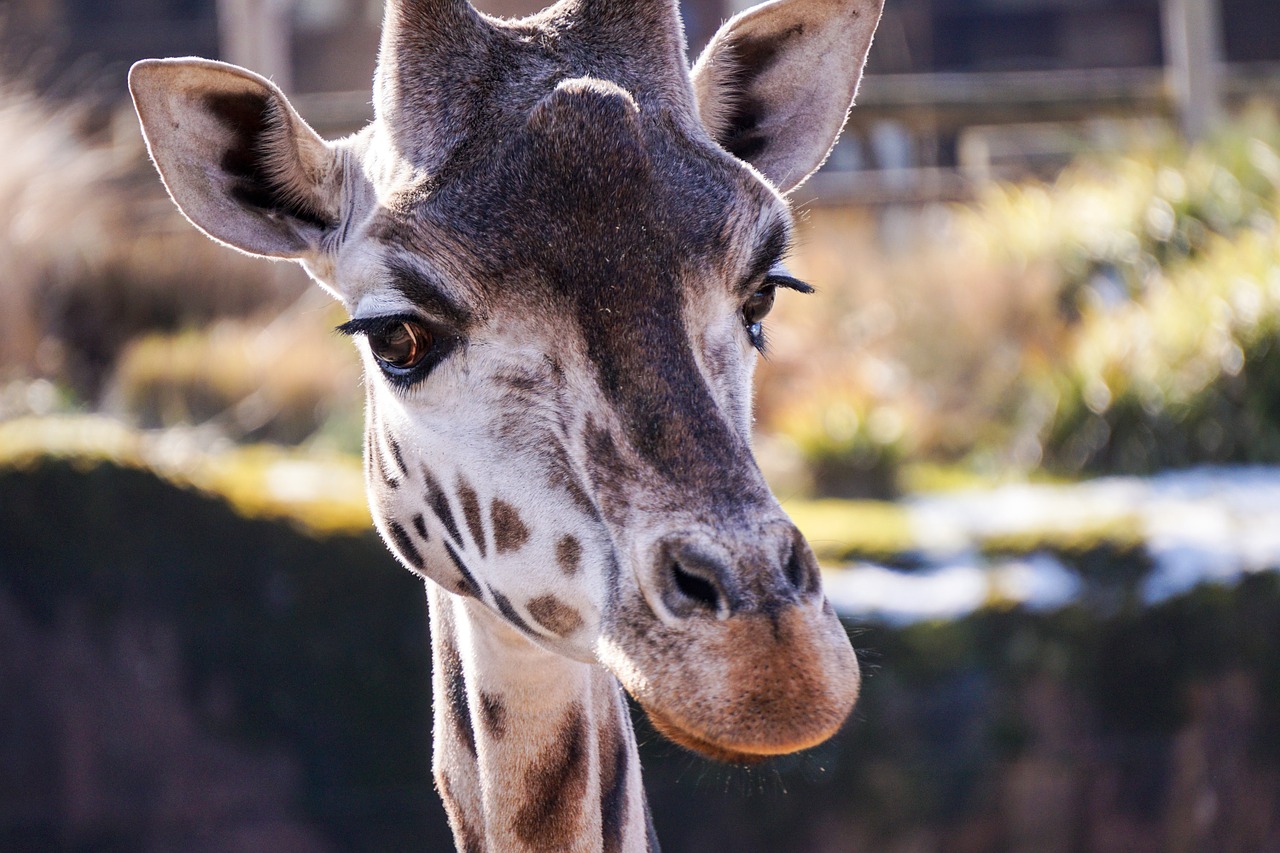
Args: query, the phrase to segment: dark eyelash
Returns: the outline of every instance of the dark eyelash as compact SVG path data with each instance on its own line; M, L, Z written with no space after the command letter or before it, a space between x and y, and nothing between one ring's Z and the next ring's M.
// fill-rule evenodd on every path
M768 359L768 345L769 341L767 331L762 324L758 324L759 328L758 332L749 334L752 345L762 357Z
M385 334L393 330L402 323L416 323L420 325L428 325L415 315L409 314L396 314L373 317L353 319L335 328L336 332L345 336L370 335Z
M805 294L811 294L817 291L815 288L807 283L788 275L780 273L769 273L764 280L764 284L774 286L799 292Z

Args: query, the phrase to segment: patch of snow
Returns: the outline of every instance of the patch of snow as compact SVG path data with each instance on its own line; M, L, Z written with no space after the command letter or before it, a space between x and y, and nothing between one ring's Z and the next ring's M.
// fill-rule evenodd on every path
M998 600L1043 609L1058 608L1079 598L1082 584L1078 576L1054 557L1039 552L1017 561L985 563L977 555L979 543L992 537L1096 529L1112 522L1135 527L1155 565L1140 589L1144 602L1157 603L1206 582L1228 583L1246 573L1280 569L1280 467L1205 467L1147 477L1109 477L1068 485L1015 484L988 489L915 496L905 504L928 568L910 573L861 564L827 576L825 584L834 607L848 616L874 615L897 622L960 616Z
M960 617L978 608L987 598L988 584L985 571L975 566L954 566L928 571L908 573L874 565L864 564L824 576L823 584L826 595L838 612L845 614L873 614L892 622L903 622Z

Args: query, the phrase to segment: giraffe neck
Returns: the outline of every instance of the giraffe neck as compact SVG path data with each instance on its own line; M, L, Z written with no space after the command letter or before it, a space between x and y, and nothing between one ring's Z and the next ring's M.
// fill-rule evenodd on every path
M573 661L539 648L474 601L449 594L428 581L433 656L434 728L434 774L460 853L505 853L509 851L562 851L566 853L640 853L657 850L641 780L637 749L625 695L614 677L602 667Z

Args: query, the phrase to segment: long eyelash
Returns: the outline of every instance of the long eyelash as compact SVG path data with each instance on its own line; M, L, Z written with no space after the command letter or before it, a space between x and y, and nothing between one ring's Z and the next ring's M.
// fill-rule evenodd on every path
M399 325L406 322L421 322L416 316L407 314L397 314L374 317L353 319L335 328L336 332L345 336L370 335L384 334L392 330Z
M770 273L764 278L764 283L770 285L799 292L805 294L812 294L817 290L811 285L784 273Z
M751 341L753 346L761 356L767 360L768 356L768 337L766 328L761 323L759 334L751 336Z

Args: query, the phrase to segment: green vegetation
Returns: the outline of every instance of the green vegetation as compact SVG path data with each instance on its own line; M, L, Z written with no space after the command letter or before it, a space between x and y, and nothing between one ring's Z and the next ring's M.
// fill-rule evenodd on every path
M786 435L810 469L814 492L828 494L841 471L855 471L886 496L905 465L948 463L992 475L1044 467L1061 474L1151 471L1208 462L1280 462L1280 124L1274 111L1256 108L1204 143L1189 148L1168 134L1136 138L1123 152L1084 155L1051 184L993 185L972 205L927 212L917 224L934 238L913 238L906 250L882 250L867 236L868 224L853 214L814 212L803 226L798 271L825 286L828 305L815 314L807 304L782 306L800 333L781 336L767 377L797 390L790 394L766 391L761 412L762 427Z
M281 317L265 328L241 321L223 321L201 331L189 330L176 334L149 334L136 339L125 348L117 364L107 398L107 406L147 429L191 424L215 424L226 434L245 441L271 441L292 446L302 443L336 421L346 420L357 426L342 442L344 448L358 453L361 430L360 368L352 347L331 332L343 313L335 305L331 311Z
M1050 221L1075 223L1075 233L1038 246L1009 248L1025 261L1038 254L1052 256L1060 276L1061 299L1076 321L1059 361L1042 363L1028 372L1025 408L1049 413L1041 432L1045 463L1060 470L1144 472L1205 462L1280 462L1280 352L1275 347L1280 320L1280 126L1274 113L1258 110L1204 144L1188 149L1167 143L1099 163L1087 162L1066 173L1046 198L1031 204L1012 189L1002 193L1008 217L984 216L993 237L1017 220L1043 225Z
M1067 470L1148 471L1203 462L1280 462L1280 281L1280 233L1272 221L1268 232L1249 230L1230 240L1218 236L1206 240L1202 256L1186 263L1150 287L1140 300L1087 317L1067 365L1043 378L1045 393L1055 395L1058 404L1044 436L1047 462Z

